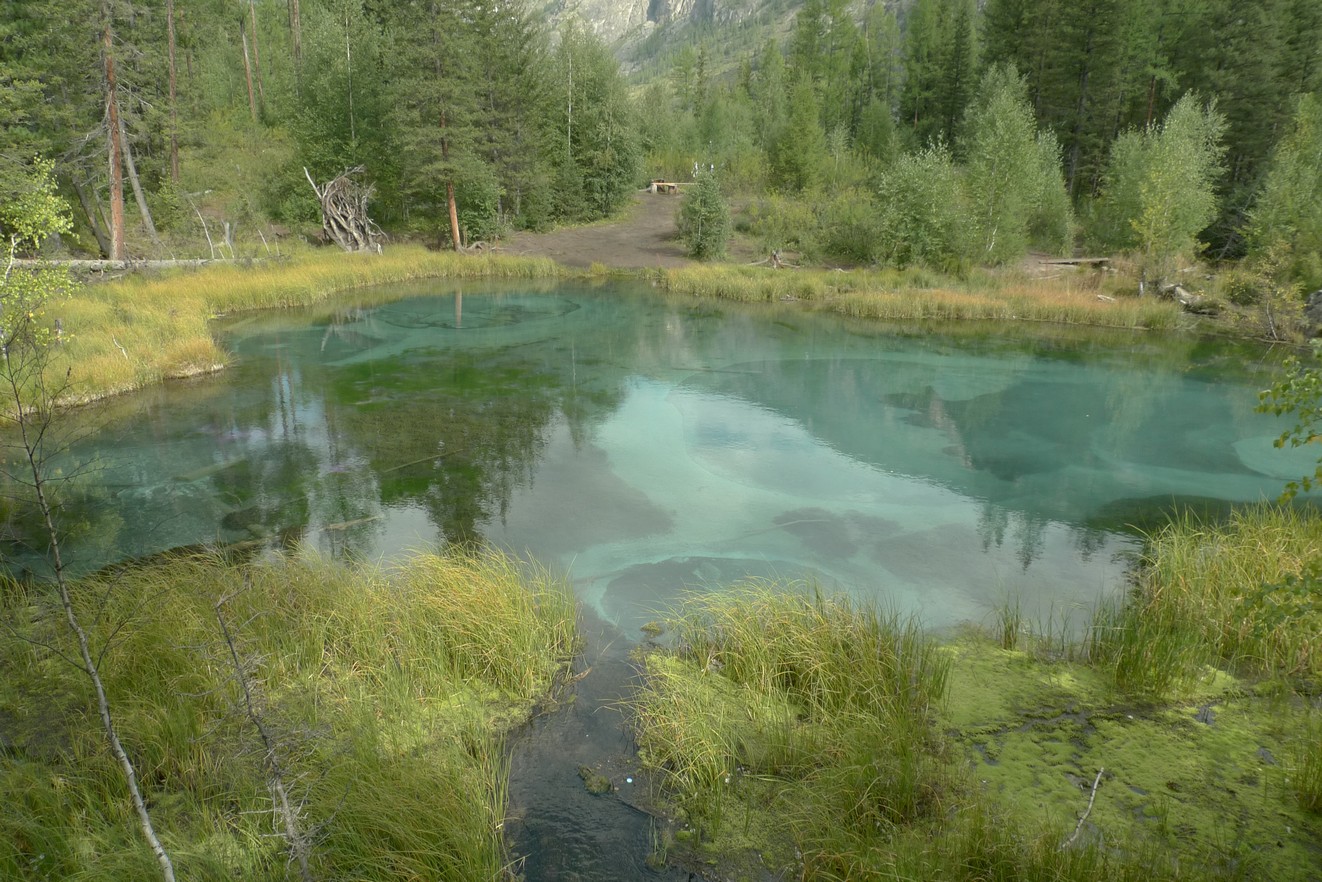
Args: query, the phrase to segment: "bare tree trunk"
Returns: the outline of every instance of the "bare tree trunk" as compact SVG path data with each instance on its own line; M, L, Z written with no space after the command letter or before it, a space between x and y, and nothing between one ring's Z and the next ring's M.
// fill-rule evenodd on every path
M289 26L291 33L292 46L296 67L301 64L301 29L299 0L288 0L288 8Z
M111 10L108 0L102 0L101 8L103 29L103 56L108 124L110 200L110 233L111 245L109 258L113 260L124 260L126 255L124 219L123 175L120 151L117 87L113 51L113 39Z
M241 28L241 36L246 80L252 120L255 124L258 120L258 115L256 99L254 90L252 70L250 60L246 29Z
M454 249L457 253L463 249L457 216L457 210L453 177L449 177L446 182L447 202L451 235ZM448 164L449 152L448 134L446 134L447 123L446 114L443 110L440 117L442 157L444 162Z
M138 785L135 768L119 740L99 670L92 656L89 641L72 603L71 591L65 574L51 506L45 492L46 477L41 451L43 438L49 426L49 410L42 406L27 415L23 413L22 394L6 349L7 379L13 402L18 414L15 418L32 482L32 486L48 537L51 560L57 588L68 626L76 637L82 670L89 677L95 692L98 713L112 753L122 769L141 828L159 864L165 882L175 882L172 862L155 832L147 806ZM36 415L39 425L31 427L32 413Z
M261 101L261 106L265 108L265 102L263 80L261 73L259 44L255 8L255 0L249 0L250 12L250 26L252 38L253 58L253 67L257 85L258 95Z
M180 173L178 143L178 129L176 88L177 84L176 67L176 43L174 9L174 0L166 0L168 47L168 70L170 129L170 176L173 183L178 184L180 180Z
M154 244L159 248L161 243L156 229L138 176L133 158L125 124L122 116L120 116L118 129L122 152L131 185L140 213L145 228Z
M189 200L191 206L194 210L200 222L209 247L212 259L216 259L216 250L205 220L198 209L196 205Z
M76 180L71 179L71 183L77 198L86 217L90 228L96 240L101 254L108 258L112 247L111 242L98 218L98 213L88 198L86 191Z
M454 248L457 252L462 250L462 245L460 231L457 216L457 209L455 195L455 188L452 180L446 182L449 220L453 244Z

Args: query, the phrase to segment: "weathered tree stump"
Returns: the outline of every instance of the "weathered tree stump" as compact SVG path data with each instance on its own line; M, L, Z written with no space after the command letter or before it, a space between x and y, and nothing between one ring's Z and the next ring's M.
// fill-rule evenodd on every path
M349 252L369 251L378 253L382 250L381 241L385 236L368 214L367 205L375 189L357 179L366 170L360 165L344 172L320 188L304 167L305 174L320 203L323 222L323 231L327 239Z

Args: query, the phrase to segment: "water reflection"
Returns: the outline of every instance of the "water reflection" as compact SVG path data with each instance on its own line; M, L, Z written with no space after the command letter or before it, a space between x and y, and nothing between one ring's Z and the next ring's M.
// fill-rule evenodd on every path
M98 464L65 498L80 567L201 541L302 544L333 555L375 558L423 545L489 540L570 570L582 598L627 631L649 620L688 589L724 584L746 575L805 578L921 613L933 625L980 617L1012 593L1027 608L1089 603L1122 581L1120 556L1134 547L1132 525L1149 525L1175 500L1198 500L1206 510L1275 495L1284 479L1303 472L1307 456L1270 447L1277 424L1252 410L1266 375L1250 373L1256 352L1202 341L1074 333L1026 341L1011 331L909 335L797 311L664 301L651 291L562 289L518 290L467 287L398 300L363 298L308 313L248 316L222 330L238 364L223 376L166 387L78 415L99 430L72 450L70 461ZM32 563L22 511L7 511L9 557L19 567Z

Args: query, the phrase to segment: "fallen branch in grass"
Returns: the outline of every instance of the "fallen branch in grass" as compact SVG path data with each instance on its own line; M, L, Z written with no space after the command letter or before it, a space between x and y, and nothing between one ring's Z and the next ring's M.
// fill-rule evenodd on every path
M1104 772L1104 767L1098 769L1099 770L1092 786L1089 800L1085 811L1079 820L1074 831L1069 838L1062 843L1059 848L1063 850L1073 844L1092 810L1098 788Z
M263 747L262 764L267 774L267 782L273 797L273 809L284 829L283 835L291 860L298 863L302 882L310 882L314 879L309 862L310 840L299 824L299 811L291 805L276 741L266 726L256 706L245 668L239 657L234 640L221 609L233 595L223 595L214 606L214 611L230 656L234 679L242 695L243 711L258 733Z
M15 258L12 265L23 268L38 268L50 266L59 266L77 270L106 271L124 271L140 269L194 268L217 264L249 263L252 259L211 258L140 260L60 259L19 259Z

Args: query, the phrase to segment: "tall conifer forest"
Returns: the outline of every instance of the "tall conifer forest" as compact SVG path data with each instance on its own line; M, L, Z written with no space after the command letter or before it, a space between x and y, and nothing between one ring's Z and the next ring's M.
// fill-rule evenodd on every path
M1131 252L1157 275L1180 260L1268 260L1306 290L1322 285L1322 143L1314 96L1322 82L1322 5L1313 0L986 0L917 0L852 4L837 0L808 0L796 9L777 3L725 27L719 8L706 21L674 23L626 51L603 43L583 22L517 3L453 0L2 0L0 15L0 198L20 191L38 157L54 162L60 192L74 208L75 228L62 243L73 252L110 257L163 256L260 232L315 229L319 210L308 178L321 184L352 168L370 188L373 218L392 234L452 245L610 216L650 179L689 180L695 166L715 169L724 191L750 205L740 227L770 246L863 263L961 266L1012 262L1028 250Z

